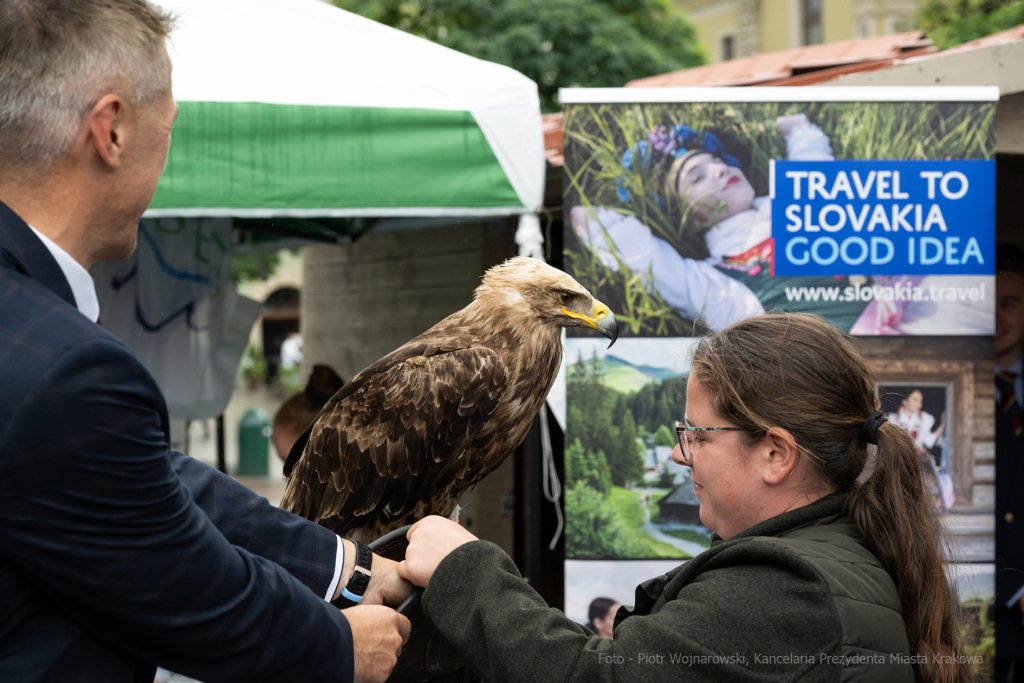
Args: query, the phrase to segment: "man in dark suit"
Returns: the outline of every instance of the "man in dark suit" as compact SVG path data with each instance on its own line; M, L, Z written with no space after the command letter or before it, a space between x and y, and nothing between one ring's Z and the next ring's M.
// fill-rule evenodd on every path
M127 346L97 325L98 307L88 267L98 260L127 257L134 250L138 220L153 194L165 162L176 109L170 87L170 65L164 45L171 21L144 0L0 0L0 681L152 681L155 664L207 681L384 681L408 632L408 620L378 603L407 593L390 563L374 556L369 587L355 569L355 547L324 529L275 508L216 471L169 449L167 412L159 387ZM366 590L366 604L340 611L326 602L352 586Z
M995 360L996 414L996 593L994 609L996 620L996 682L1024 681L1024 556L1024 401L1024 388L1021 349L1024 342L1024 251L1012 245L1000 245L997 250Z

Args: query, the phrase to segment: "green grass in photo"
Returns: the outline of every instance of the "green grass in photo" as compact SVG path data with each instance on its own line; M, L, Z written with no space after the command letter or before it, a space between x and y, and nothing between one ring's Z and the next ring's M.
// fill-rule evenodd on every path
M652 508L652 519L654 516L655 508L658 502L667 495L671 492L671 489L662 489L664 490L659 490L650 494L649 506Z
M647 532L643 528L645 521L641 502L640 493L623 487L613 486L607 497L607 503L615 512L623 526L623 531L638 551L633 557L638 558L687 558L692 556L670 545L656 540Z

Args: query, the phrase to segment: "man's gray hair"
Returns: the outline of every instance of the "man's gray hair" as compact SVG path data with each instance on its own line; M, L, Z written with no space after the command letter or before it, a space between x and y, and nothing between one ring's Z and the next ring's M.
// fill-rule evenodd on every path
M43 173L68 152L86 115L104 94L115 93L134 103L143 106L171 88L163 47L173 25L173 16L144 0L0 0L0 174Z

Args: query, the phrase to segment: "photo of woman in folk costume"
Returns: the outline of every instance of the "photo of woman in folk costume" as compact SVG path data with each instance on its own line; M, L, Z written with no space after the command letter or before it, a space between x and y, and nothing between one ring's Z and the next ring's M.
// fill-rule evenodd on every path
M658 236L635 215L622 213L606 207L588 208L579 205L571 210L571 222L576 235L609 269L617 270L620 260L635 273L652 272L654 289L686 318L702 320L711 330L719 330L739 320L762 313L783 295L782 279L772 279L771 198L757 195L737 158L727 153L720 139L713 132L696 131L682 123L672 126L658 126L623 155L622 161L627 170L636 171L660 164L667 167L661 195L653 198L669 212L673 203L694 232L703 231L708 254L704 259L685 258L674 245ZM778 117L774 125L786 143L787 160L828 161L834 159L828 137L803 114ZM829 318L842 329L849 329L867 305L863 302L830 302ZM625 179L617 183L617 197L628 204L632 199ZM802 306L786 305L789 310L820 310L816 302ZM815 284L833 286L839 283L833 278L802 278L823 281Z
M948 473L940 470L931 449L935 448L942 438L946 424L946 413L942 412L937 427L935 417L923 409L924 396L920 390L914 389L901 402L896 412L889 412L888 420L903 429L912 439L921 462L925 488L937 510L941 513L947 512L954 502L952 482Z

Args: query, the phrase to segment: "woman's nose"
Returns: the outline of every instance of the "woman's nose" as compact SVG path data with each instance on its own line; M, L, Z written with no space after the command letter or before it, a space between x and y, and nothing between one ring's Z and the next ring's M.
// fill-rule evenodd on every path
M683 458L680 445L676 444L670 456L672 460L678 464L682 465L686 464Z

